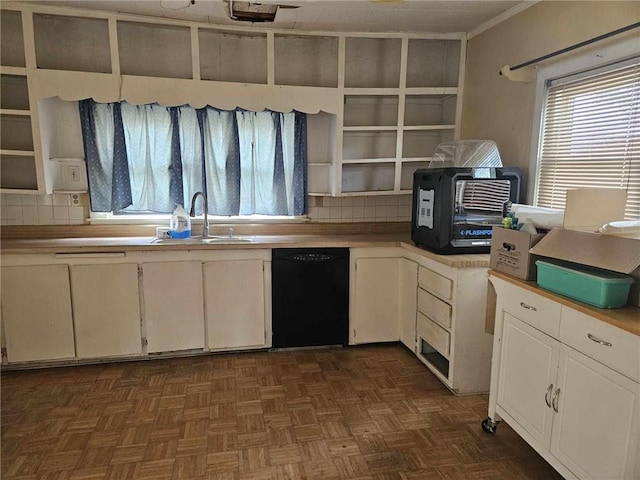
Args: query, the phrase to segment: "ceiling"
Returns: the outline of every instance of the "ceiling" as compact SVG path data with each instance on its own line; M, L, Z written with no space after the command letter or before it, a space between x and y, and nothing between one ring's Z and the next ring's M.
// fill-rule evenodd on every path
M510 11L518 11L536 2L517 0L263 0L262 4L278 4L286 6L299 6L299 8L278 8L274 23L251 23L231 20L228 15L228 3L222 0L17 0L20 2L72 7L169 18L214 24L307 31L378 32L431 32L436 33L459 32L470 32L500 17L509 15Z

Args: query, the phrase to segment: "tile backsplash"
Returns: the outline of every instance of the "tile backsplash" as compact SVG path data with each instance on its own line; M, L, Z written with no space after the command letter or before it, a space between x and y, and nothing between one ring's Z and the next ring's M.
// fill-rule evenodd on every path
M411 220L411 195L387 195L382 196L342 197L310 197L308 217L313 221L321 223L381 222L403 222Z
M87 223L89 215L89 200L87 194L64 194L42 195L18 194L1 194L0 199L0 224L5 225L63 225ZM309 219L314 222L323 223L384 222L403 222L411 220L411 195L387 195L385 196L339 197L309 197Z
M20 194L1 194L0 199L0 220L2 225L59 225L84 224L89 215L89 202L87 194L64 194L42 195Z

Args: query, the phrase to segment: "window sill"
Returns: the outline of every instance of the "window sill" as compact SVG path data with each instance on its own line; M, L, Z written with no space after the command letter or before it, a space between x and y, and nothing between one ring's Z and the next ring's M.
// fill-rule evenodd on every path
M117 215L96 213L92 213L88 221L91 225L134 225L157 226L168 226L171 218L171 214L163 215ZM298 223L309 223L311 220L306 216L299 216L295 217L283 216L250 215L250 216L235 217L219 216L208 216L209 225L222 224L257 224ZM191 218L191 225L202 225L203 221L203 216Z

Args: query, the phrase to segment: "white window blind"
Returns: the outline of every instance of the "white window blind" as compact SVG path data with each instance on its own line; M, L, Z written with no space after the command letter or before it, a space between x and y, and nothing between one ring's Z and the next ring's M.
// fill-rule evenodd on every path
M595 187L627 189L626 219L640 219L640 57L607 69L549 81L544 110L535 202L539 207L564 208L566 191L573 188Z

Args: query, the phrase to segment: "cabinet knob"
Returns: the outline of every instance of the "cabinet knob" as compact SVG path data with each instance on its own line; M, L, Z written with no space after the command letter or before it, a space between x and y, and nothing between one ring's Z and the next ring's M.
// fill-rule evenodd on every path
M591 340L604 346L611 347L612 345L613 344L609 342L598 338L599 337L596 337L590 333L587 333L587 337Z

